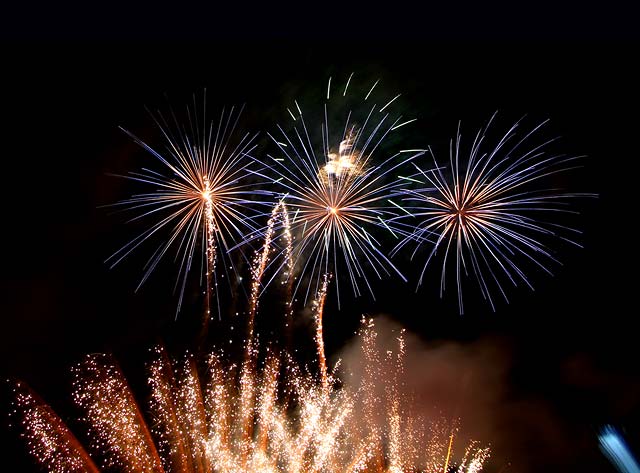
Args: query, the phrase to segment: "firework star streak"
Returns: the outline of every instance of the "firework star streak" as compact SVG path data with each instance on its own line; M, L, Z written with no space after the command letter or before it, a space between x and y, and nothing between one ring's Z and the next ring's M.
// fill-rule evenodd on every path
M294 263L299 277L295 290L296 294L303 280L307 284L305 300L319 291L325 274L333 273L340 301L339 279L345 269L355 295L360 296L364 287L374 296L367 274L373 273L379 278L395 273L404 278L382 250L380 241L374 236L374 232L380 232L388 238L398 238L406 233L404 229L394 227L393 220L403 210L393 199L401 194L406 183L394 173L424 151L420 150L389 151L385 146L388 136L412 120L402 122L402 117L393 118L387 108L395 99L379 105L369 98L372 88L354 112L342 110L346 118L339 127L330 129L329 99L324 106L324 119L307 124L302 110L296 102L297 113L289 112L294 120L293 130L289 132L279 126L279 136L269 135L279 150L278 156L269 155L270 160L263 164L269 168L272 181L281 188L291 214L291 229L295 239L293 254ZM348 84L336 94L339 102L346 93ZM385 156L377 160L377 154Z
M459 130L456 140L451 142L449 167L441 167L434 156L434 168L425 171L414 164L417 170L413 180L422 183L425 187L410 190L404 200L407 210L420 220L413 234L397 245L394 252L409 243L417 243L413 256L421 246L433 245L420 276L421 285L427 267L439 253L442 258L440 293L442 297L447 279L447 264L454 266L460 314L464 312L462 289L463 276L470 274L476 278L483 296L495 308L491 290L497 289L507 301L504 285L505 280L515 286L520 280L532 288L522 263L530 263L551 274L548 264L558 262L546 241L561 239L577 245L571 238L577 231L554 220L560 214L574 213L569 206L570 200L587 194L567 193L545 185L544 180L577 167L576 161L579 157L548 153L546 149L553 139L531 146L527 144L544 123L523 134L518 134L519 122L512 126L493 148L484 151L491 119L487 125L477 133L467 155L464 150Z
M151 192L139 194L115 204L138 214L130 220L142 220L150 222L145 230L106 260L114 266L151 237L164 238L146 264L144 274L138 287L144 283L163 257L172 247L176 249L176 259L179 263L179 274L175 284L180 294L176 312L180 311L186 283L196 252L200 250L202 273L206 282L206 320L211 310L211 301L220 276L216 270L217 261L223 259L221 275L228 279L231 274L237 274L232 259L228 257L228 250L247 233L255 230L251 215L255 213L251 206L255 202L257 193L246 179L251 175L249 154L255 149L254 136L246 133L239 137L235 137L240 112L233 108L222 112L218 120L208 121L204 111L197 113L195 105L192 110L187 108L185 122L181 123L174 112L170 123L160 114L153 116L166 141L165 153L157 151L127 131L130 136L161 163L164 169L158 171L147 169L129 174L124 177L154 188ZM164 236L160 231L166 231L168 236Z

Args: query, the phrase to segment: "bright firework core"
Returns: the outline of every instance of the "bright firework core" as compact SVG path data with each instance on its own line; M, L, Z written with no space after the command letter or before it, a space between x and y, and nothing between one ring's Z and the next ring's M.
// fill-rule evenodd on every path
M353 136L354 130L352 130L349 137L341 142L339 146L339 153L328 153L327 158L327 162L321 171L321 176L326 179L333 178L340 178L344 176L346 178L354 177L360 174L357 166L358 156L358 151L352 151L353 145Z
M319 172L319 177L325 180L325 184L329 187L339 185L339 179L349 179L360 174L357 164L358 158L357 151L352 152L353 144L352 130L350 136L339 144L339 154L331 153L327 155L328 160L326 164ZM335 204L331 204L326 207L329 218L333 217L340 218L339 214L341 207ZM331 191L328 196L331 196Z
M203 179L204 189L201 194L204 201L211 201L212 199L212 191L210 187L210 183L208 177L203 175Z
M463 207L459 208L454 209L454 215L457 216L461 224L463 224L466 220L468 218L472 215L472 210L467 207Z

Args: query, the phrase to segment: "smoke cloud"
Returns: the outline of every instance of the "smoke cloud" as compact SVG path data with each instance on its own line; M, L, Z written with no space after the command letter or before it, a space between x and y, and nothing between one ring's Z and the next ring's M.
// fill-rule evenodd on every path
M410 400L402 407L408 415L415 418L460 420L458 434L454 443L455 456L459 459L469 441L475 440L491 448L491 459L484 471L509 472L534 472L562 470L572 456L579 455L575 432L554 410L552 405L541 397L524 394L515 388L511 379L512 374L513 347L507 339L498 337L482 338L469 343L441 342L425 343L412 333L404 332L405 347L404 370L394 368L394 363L385 363L382 368L388 372L373 382L378 395L384 395L386 385L394 376L398 376L398 384ZM339 354L346 383L359 386L366 373L366 360L361 348L362 341L357 337ZM384 354L398 351L402 327L385 317L377 317L375 323L377 352Z

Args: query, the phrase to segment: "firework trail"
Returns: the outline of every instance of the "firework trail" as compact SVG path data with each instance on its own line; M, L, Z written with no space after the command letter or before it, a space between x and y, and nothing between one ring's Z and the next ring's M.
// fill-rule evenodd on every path
M324 347L323 326L323 312L329 284L331 278L331 274L325 274L323 278L322 285L317 295L312 304L314 318L316 329L315 338L317 349L319 369L321 385L324 390L328 389L329 380L327 374L327 367Z
M260 175L270 180L280 189L290 211L291 230L294 235L293 260L299 277L293 293L298 292L303 281L308 282L304 298L305 302L320 290L324 274L332 273L336 280L336 293L340 305L340 276L345 269L355 295L360 296L364 285L373 296L367 273L372 272L379 278L395 273L404 278L384 253L373 232L382 232L395 238L406 235L406 229L394 226L394 219L404 210L393 199L401 194L406 181L395 174L398 169L422 154L424 150L398 150L391 152L385 149L398 128L414 121L392 116L388 109L400 95L379 104L374 103L372 94L377 84L373 85L355 111L337 110L347 116L337 128L329 125L334 113L330 99L335 91L334 102L340 103L347 94L351 76L344 87L332 92L330 79L322 119L311 118L309 126L300 106L296 101L295 113L288 110L294 121L292 132L280 127L278 136L268 134L279 150L278 155L268 155L269 160L259 162L270 171Z
M207 415L194 359L187 354L181 362L173 365L163 347L155 347L155 358L149 366L149 383L151 387L151 414L154 419L153 430L162 455L164 467L168 471L191 472L207 472L211 470L205 450L205 441L207 437Z
M400 343L398 353L377 354L374 347L375 333L369 320L360 332L368 373L361 384L340 383L333 373L328 375L328 388L323 388L321 380L300 369L290 369L284 379L280 378L280 362L273 352L260 364L252 365L252 398L248 408L243 399L242 377L234 365L224 362L224 353L212 353L200 369L191 355L172 360L161 346L154 349L148 372L151 392L149 410L139 407L121 371L110 357L91 355L75 369L74 400L84 413L82 422L88 426L91 452L103 461L99 470L66 427L45 403L18 395L16 415L21 417L32 454L47 471L128 471L196 473L253 471L258 472L393 472L414 471L437 472L454 465L458 473L477 473L489 455L489 451L470 443L460 461L455 464L450 450L453 441L445 422L406 418L408 398L394 376L379 396L375 385L386 370L401 368L403 348ZM251 435L247 435L244 422L251 417ZM283 397L281 387L294 392L293 397ZM142 410L150 413L146 422Z
M248 355L252 350L254 334L255 318L259 303L259 298L264 287L269 284L263 284L263 277L272 257L273 253L277 251L273 241L277 231L281 230L284 241L284 247L281 253L283 260L276 274L281 273L281 282L290 288L293 280L292 276L293 266L292 254L293 250L291 228L287 206L282 199L272 210L264 235L264 242L262 248L256 251L251 269L252 281L249 300L248 329L246 345ZM286 313L287 323L290 322L292 307L291 294L287 290L287 309Z
M90 355L74 369L74 388L73 397L75 402L85 413L82 421L87 425L93 448L100 448L105 459L103 467L152 473L163 471L162 463L148 427L124 376L117 364L107 355Z
M204 200L204 206L203 223L205 227L206 239L205 238L206 252L205 256L206 266L206 296L205 300L206 304L204 321L208 321L211 313L211 295L213 281L213 277L215 273L216 265L216 248L215 235L217 231L215 220L214 207L212 193L212 188L210 180L208 176L203 176L204 190L202 196ZM208 326L207 322L203 323L203 330Z
M255 135L236 131L241 111L233 107L222 111L218 120L209 120L206 114L206 94L201 113L194 102L193 108L186 107L186 120L182 123L172 109L170 120L159 113L151 115L166 141L165 151L158 151L128 131L124 130L133 140L157 159L162 166L159 170L146 169L121 176L154 189L148 192L137 194L114 205L136 214L130 221L149 221L148 227L107 259L113 267L144 243L166 231L168 235L159 245L148 261L138 288L144 283L165 255L173 248L179 267L175 290L179 291L176 315L181 310L188 275L192 268L197 252L201 250L202 270L205 287L205 309L203 329L206 329L212 308L212 300L219 283L216 267L218 261L223 269L220 276L228 279L236 272L234 261L227 255L234 242L256 229L251 216L256 213L251 204L259 203L256 197L261 194L247 180L252 175L250 154L255 148Z
M415 230L395 247L393 254L409 243L416 244L412 257L424 246L432 245L417 284L422 284L426 268L440 255L442 262L439 295L443 296L448 276L448 266L453 264L460 313L464 313L462 279L470 274L476 279L483 296L495 311L495 305L492 290L496 290L508 301L504 285L505 279L515 286L520 281L533 288L523 268L522 262L533 264L551 275L548 263L559 263L551 250L547 247L546 240L560 239L579 246L570 236L578 231L553 220L560 214L573 213L569 205L571 200L591 194L568 193L545 185L544 180L577 167L576 161L580 157L547 153L546 148L553 140L548 140L531 146L527 145L546 122L523 134L519 134L520 122L516 123L500 138L495 146L488 145L488 131L495 116L477 133L469 150L463 149L461 131L451 143L448 167L441 166L433 155L434 167L426 171L414 164L418 172L410 178L424 187L408 190L404 201L406 210L420 220L419 225L407 224L407 228ZM398 220L405 220L409 216L401 215Z
M99 473L98 469L84 448L53 410L23 383L17 382L14 388L14 395L16 410L10 414L14 416L21 416L21 423L24 430L23 436L31 453L40 465L48 471L54 473Z
M247 333L244 354L239 383L241 387L239 395L241 407L240 413L244 436L244 443L248 444L249 438L253 435L254 401L256 388L254 375L257 352L255 340L255 319L259 304L259 300L263 287L263 278L272 258L272 254L277 251L274 239L278 230L282 230L282 238L285 242L284 248L281 253L284 257L280 269L285 269L281 274L281 281L290 289L292 277L292 238L286 204L281 200L272 210L264 236L264 242L261 248L256 251L251 269L252 278L247 323ZM288 296L287 307L285 317L289 324L292 314L292 301ZM290 296L289 290L287 295Z
M634 457L629 447L620 432L613 426L607 425L601 431L599 435L599 440L600 448L603 453L617 470L622 473L640 473L640 467L637 461Z
M448 471L449 462L450 462L453 444L454 438L454 434L452 430L449 441L447 449L447 455L446 453L445 463L442 471L445 473Z

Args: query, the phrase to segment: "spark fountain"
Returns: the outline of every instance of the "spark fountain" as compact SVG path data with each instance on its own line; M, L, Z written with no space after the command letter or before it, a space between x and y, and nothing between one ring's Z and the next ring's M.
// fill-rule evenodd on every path
M326 384L294 365L280 378L280 363L294 363L286 356L271 355L248 373L239 374L237 365L229 364L222 352L213 352L200 367L195 358L188 354L172 361L163 347L156 347L148 370L151 398L146 419L117 363L110 356L90 355L75 368L74 401L83 412L82 423L88 427L89 446L85 449L49 407L19 383L16 387L16 415L20 418L31 453L45 470L52 472L82 471L191 472L196 473L225 472L380 472L397 473L409 471L475 473L480 471L490 452L474 443L467 445L461 458L454 460L452 453L454 434L441 419L431 420L406 417L411 399L397 383L397 374L402 368L402 341L396 354L381 354L372 349L376 336L372 322L365 319L360 332L361 346L367 366L363 381L357 385L350 384L347 372L340 378L336 370L327 374ZM389 379L382 396L375 393L381 372ZM292 394L288 398L280 394L282 386ZM246 419L251 419L250 435L246 429ZM91 458L101 459L98 468ZM250 383L240 381L247 376L251 377Z

